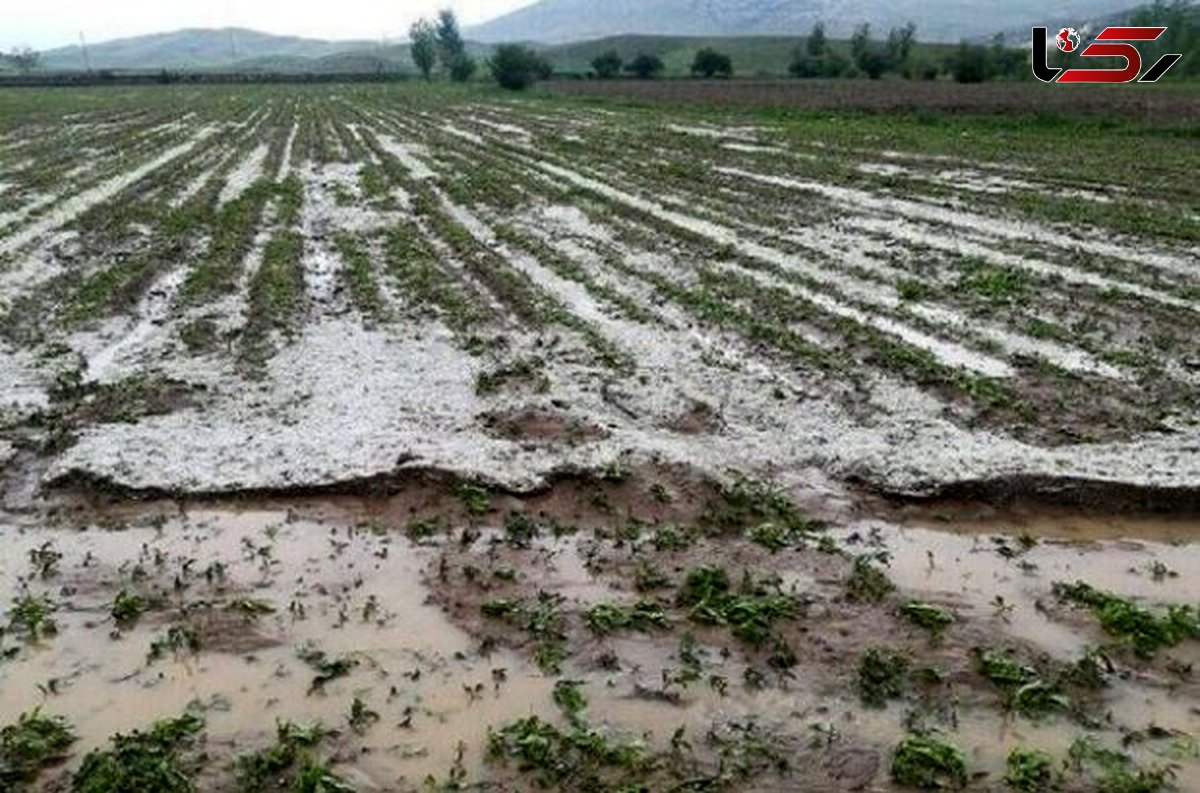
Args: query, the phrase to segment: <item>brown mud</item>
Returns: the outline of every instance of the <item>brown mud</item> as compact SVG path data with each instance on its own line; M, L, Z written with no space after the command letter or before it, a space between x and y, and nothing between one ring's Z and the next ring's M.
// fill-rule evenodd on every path
M1141 768L1172 767L1177 790L1200 786L1200 765L1189 748L1200 725L1200 690L1189 672L1200 658L1200 645L1191 641L1141 659L1103 632L1090 612L1057 600L1051 584L1080 580L1147 605L1193 602L1200 565L1196 520L1179 516L1081 514L1067 509L957 502L895 507L883 519L872 506L799 500L750 482L737 492L674 466L562 478L539 492L517 496L435 476L361 493L134 500L79 490L59 493L38 511L4 517L0 604L34 593L55 602L56 633L25 642L4 638L16 655L0 663L0 713L15 714L38 709L67 717L81 735L72 757L53 779L65 779L85 752L122 733L193 708L205 713L208 741L202 789L229 789L234 757L270 744L277 720L320 721L340 733L322 748L337 773L360 790L419 790L428 776L509 790L527 789L533 778L486 757L490 732L532 715L566 730L567 718L555 704L556 682L578 680L587 724L616 740L636 741L667 758L649 778L656 790L685 772L731 790L888 790L892 749L911 730L928 731L964 750L975 790L1002 789L1007 753L1016 746L1037 747L1064 761L1073 742L1085 735L1128 753ZM1005 653L1044 676L1076 663L1094 648L1106 648L1104 682L1098 688L1063 686L1071 708L1030 718L1011 709L1006 692L978 672L979 652ZM731 626L700 621L682 599L690 575L699 568L721 569L735 588L789 598L795 609L758 642L736 636ZM870 647L885 647L911 660L899 697L876 709L859 700L859 661ZM592 624L595 607L642 602L662 613L660 624L599 629ZM871 558L893 587L873 600L851 586L858 558ZM946 629L931 633L902 617L903 606L916 599L952 615ZM304 657L313 648L347 662L346 673L325 682ZM139 595L147 606L139 618L118 624L110 612L121 593ZM355 697L380 718L358 730L347 721ZM1067 774L1066 790L1088 790L1095 779ZM781 537L762 527L799 526Z

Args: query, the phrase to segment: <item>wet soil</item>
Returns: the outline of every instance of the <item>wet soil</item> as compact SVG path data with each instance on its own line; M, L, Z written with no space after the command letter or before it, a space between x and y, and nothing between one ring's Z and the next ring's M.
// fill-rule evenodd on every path
M1187 749L1200 724L1200 693L1190 671L1200 658L1200 644L1187 641L1146 660L1103 633L1092 613L1055 598L1051 584L1080 580L1146 605L1193 603L1200 561L1194 517L1076 515L1067 510L946 503L879 512L751 487L752 499L679 467L650 467L563 479L539 492L521 496L492 492L473 483L430 478L388 492L137 501L85 492L63 493L38 509L2 518L0 604L31 594L51 598L57 632L34 639L5 635L0 666L0 713L47 712L67 717L81 736L68 762L42 780L51 788L111 736L193 708L207 719L204 790L230 789L234 757L271 744L277 720L320 721L340 733L321 747L336 772L359 790L420 790L428 777L507 790L529 789L537 774L488 757L489 733L533 715L564 730L578 717L614 741L639 741L660 760L644 779L656 790L700 778L729 790L889 790L893 747L912 731L925 731L960 747L971 771L970 789L1002 789L1007 753L1016 746L1041 748L1060 761L1083 735L1127 752L1143 769L1171 765L1178 790L1200 786L1200 764ZM979 673L980 652L1003 653L1046 676L1102 647L1107 668L1097 689L1063 685L1071 707L1032 718L1012 710L1008 693ZM793 606L760 640L749 640L728 623L701 619L682 595L696 569L720 569L734 590L786 597ZM876 709L860 699L859 664L869 648L885 648L909 659L899 696ZM597 606L650 604L662 622L598 630L592 615ZM953 621L934 634L905 620L901 610L914 599L941 608ZM872 600L850 585L864 557L895 586ZM556 683L575 680L587 703L580 716L568 716L555 703ZM345 674L318 684L310 651L347 662ZM115 621L112 607L122 593L139 595L146 609L134 620ZM356 696L380 717L364 728L352 729L349 713ZM1069 772L1067 790L1089 790L1095 778ZM780 538L761 527L781 527L802 515L801 528Z

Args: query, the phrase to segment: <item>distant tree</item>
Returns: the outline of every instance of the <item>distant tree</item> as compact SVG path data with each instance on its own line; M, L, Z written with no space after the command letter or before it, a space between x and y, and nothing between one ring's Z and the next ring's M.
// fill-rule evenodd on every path
M806 50L808 55L814 58L818 58L826 54L828 47L828 42L823 23L818 22L814 27L806 42Z
M895 62L888 48L872 40L870 36L870 26L864 23L857 28L851 38L851 51L854 63L860 72L865 74L872 79L877 79L894 67Z
M475 60L464 53L450 65L449 70L450 79L455 82L465 83L469 81L477 70L477 64Z
M804 78L813 78L821 76L819 65L821 60L819 56L812 56L802 47L798 46L793 53L792 60L789 66L789 73L795 77Z
M893 62L898 65L903 65L909 60L916 42L916 25L910 22L901 28L893 28L889 33L887 44L887 50Z
M537 53L528 47L517 44L503 44L498 47L488 63L492 76L500 86L510 90L523 90L529 87L538 79L544 79L552 70L548 62Z
M23 74L27 74L37 68L40 63L40 54L27 47L19 49L15 48L4 58Z
M979 44L974 44L963 40L958 47L948 58L948 70L958 83L977 83L986 81L991 76L992 68L990 53L986 46Z
M658 56L650 54L642 53L626 66L627 71L641 79L651 79L659 75L665 68L663 61Z
M820 56L812 56L802 49L798 48L793 55L793 59L789 67L789 73L799 78L833 78L845 76L851 71L851 64L844 55L830 50Z
M429 81L438 57L438 34L436 26L431 22L425 19L418 19L411 27L409 33L412 60L427 81Z
M439 12L434 28L438 52L443 67L449 70L455 62L465 54L465 44L462 38L457 19L453 11L449 9L444 9Z
M706 47L697 52L691 68L692 75L698 75L710 79L716 76L729 77L733 75L733 67L731 59L728 55L719 52L712 48Z
M435 28L438 54L444 68L448 73L451 79L457 82L465 82L472 77L477 67L475 62L467 53L455 14L450 9L443 9L439 13Z
M795 49L788 72L797 77L806 78L833 77L841 76L849 70L849 64L845 57L830 48L823 24L817 23L804 44Z
M878 79L893 67L893 62L885 50L877 47L871 47L860 58L857 65L861 71L873 80Z
M913 55L903 66L903 74L907 79L935 80L940 72L939 63L934 59L927 56Z
M997 33L992 40L990 55L990 69L993 75L1009 78L1017 77L1028 72L1026 52L1005 46L1004 33Z
M871 41L870 34L870 25L865 22L855 29L850 41L851 55L856 63L862 58L869 49Z
M1147 27L1166 26L1166 31L1157 41L1139 43L1138 48L1143 57L1143 62L1147 69L1165 53L1182 53L1186 56L1171 69L1168 75L1200 75L1200 59L1194 55L1200 48L1200 11L1195 3L1188 0L1156 0L1153 4L1143 6L1130 17L1129 25Z
M602 79L610 79L615 77L620 73L623 63L622 59L616 50L608 50L592 60L591 65L597 76Z

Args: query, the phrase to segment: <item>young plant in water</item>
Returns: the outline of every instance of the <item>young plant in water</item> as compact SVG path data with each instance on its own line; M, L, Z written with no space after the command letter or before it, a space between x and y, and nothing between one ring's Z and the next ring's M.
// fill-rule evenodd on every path
M966 786L969 779L965 757L957 747L928 736L915 735L905 738L895 749L891 771L893 780L898 784L927 790L960 789Z
M952 615L934 604L918 601L910 601L901 607L901 615L910 622L934 634L939 634L954 621Z
M876 564L877 554L864 554L855 558L851 571L845 582L846 595L851 601L866 602L880 602L897 587Z
M148 730L115 735L110 739L111 749L95 750L86 755L72 781L74 793L113 793L117 791L162 791L166 793L189 793L195 789L194 777L201 762L191 750L204 726L204 719L191 713L181 717L157 722Z
M1055 789L1057 785L1057 778L1052 757L1044 752L1020 748L1016 748L1010 754L1007 760L1007 768L1004 780L1009 787L1022 793L1039 793Z
M909 666L909 659L900 653L883 648L871 647L864 653L860 662L858 676L858 687L860 698L868 707L881 708L885 706L888 700L902 696L906 683Z
M30 713L21 713L16 723L7 725L0 729L0 789L18 791L33 783L41 771L65 758L67 750L76 739L76 735L72 727L61 717L43 716L38 708Z
M59 606L47 595L34 595L26 593L14 599L9 615L9 631L27 641L36 642L42 638L56 635L58 631L57 623L52 616Z
M1104 630L1129 644L1138 656L1149 659L1154 657L1159 650L1176 646L1186 640L1200 640L1200 613L1190 605L1171 605L1158 613L1139 607L1131 601L1108 592L1098 590L1081 581L1073 584L1055 583L1052 590L1060 599L1091 607Z

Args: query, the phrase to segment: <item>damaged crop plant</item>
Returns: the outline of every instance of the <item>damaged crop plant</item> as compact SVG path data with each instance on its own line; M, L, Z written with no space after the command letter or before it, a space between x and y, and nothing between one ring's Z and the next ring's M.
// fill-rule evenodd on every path
M655 57L652 41L615 39L574 53L610 80L547 80L541 44L479 49L448 14L413 28L427 81L0 89L0 790L61 791L813 790L1156 791L1200 789L1196 520L1184 511L1199 488L1196 313L1200 310L1194 97L1168 84L1094 93L1004 82L964 92L951 80L812 81L784 97L726 42ZM919 76L927 52L898 29L888 45L868 29L857 46L818 37L795 58L804 74L880 65ZM860 91L924 108L847 112ZM754 45L791 57L800 40ZM666 78L691 66L720 80Z

